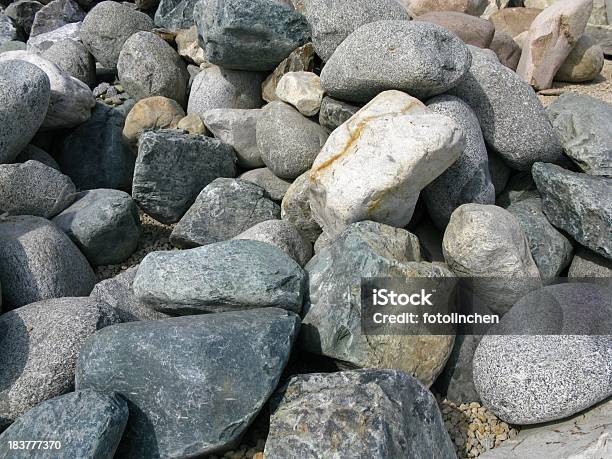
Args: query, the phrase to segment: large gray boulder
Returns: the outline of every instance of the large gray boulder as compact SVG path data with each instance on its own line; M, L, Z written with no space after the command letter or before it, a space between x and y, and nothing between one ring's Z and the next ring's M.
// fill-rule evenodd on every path
M177 223L191 206L202 189L219 177L234 177L236 173L235 162L235 154L231 147L217 140L201 135L190 135L174 130L160 130L142 133L139 144L139 150L134 173L132 196L141 208L155 219L166 224Z
M29 36L35 15L44 5L40 2L33 0L19 0L9 4L3 13L8 17L12 19L14 23Z
M281 202L292 183L291 181L285 180L278 177L267 167L250 170L242 174L238 177L239 179L253 183L263 188L273 201Z
M80 30L83 22L78 22L76 23L69 23L55 30L38 35L34 37L30 37L27 41L27 51L33 52L39 54L41 54L55 44L66 39L69 39L80 42Z
M174 31L191 28L194 24L193 11L198 0L160 0L155 12L154 23L159 27Z
M147 458L196 456L220 453L235 446L276 387L288 359L299 325L298 315L274 308L166 319L159 321L134 322L106 328L86 343L79 356L76 378L76 389L91 388L118 393L128 401L130 412L128 423L117 453L121 457Z
M254 71L271 71L294 50L308 42L310 35L310 28L305 17L291 7L275 0L202 0L195 5L194 18L198 28L199 41L209 61L225 68Z
M310 171L307 171L294 180L290 187L287 190L281 202L281 219L291 223L305 236L307 240L313 243L318 239L322 232L322 230L312 214L310 203Z
M585 248L579 247L576 251L568 271L568 278L580 280L587 277L589 282L599 282L597 278L601 278L601 282L606 285L612 285L612 260L603 257Z
M92 390L84 390L63 395L43 402L30 410L18 419L4 432L0 436L0 457L15 457L15 452L9 446L11 441L20 438L46 438L61 442L61 447L53 449L53 457L59 459L87 458L96 459L112 458L118 445L127 422L129 413L126 401L116 394L106 394Z
M170 239L171 243L177 247L184 248L190 248L230 239L257 224L268 220L280 218L280 206L271 200L263 188L250 182L234 179L220 178L213 181L202 190L193 204L178 223L172 232Z
M39 162L60 172L60 167L52 156L48 153L42 149L30 143L27 147L18 154L13 163L25 163L30 160Z
M470 67L471 57L466 47L458 37L442 27L434 24L401 20L391 21L386 20L370 23L358 28L339 45L321 72L321 84L331 97L354 102L367 102L381 92L392 89L403 91L415 97L426 98L443 93L457 85Z
M532 172L534 180L543 199L543 211L550 222L556 227L565 231L577 241L584 246L607 258L612 260L612 237L610 231L612 224L612 181L608 178L572 172L551 164L538 163L533 166Z
M325 374L318 373L293 376L272 399L272 411L270 429L264 452L265 457L337 457L340 450L343 457L399 457L421 458L430 457L449 459L456 457L454 446L446 429L435 399L429 390L413 377L399 371L368 369Z
M29 35L32 37L45 33L51 32L69 23L74 23L82 21L86 16L85 12L81 9L78 3L73 0L54 0L47 3L35 14Z
M4 308L10 309L34 302L53 298L89 295L96 281L95 275L86 259L74 244L62 231L49 221L39 217L29 216L7 217L0 221L0 282L2 286L3 304Z
M109 305L89 298L58 298L33 303L0 315L0 396L4 402L0 406L0 430L39 403L70 391L74 388L75 369L77 357L85 340L101 328L119 322L119 318Z
M96 82L95 64L95 60L82 43L71 39L64 39L55 43L42 53L42 56L55 64L71 76L81 81L90 87L94 86Z
M70 178L60 172L37 161L28 161L22 164L0 164L0 209L11 215L30 215L51 218L66 209L75 200L75 187Z

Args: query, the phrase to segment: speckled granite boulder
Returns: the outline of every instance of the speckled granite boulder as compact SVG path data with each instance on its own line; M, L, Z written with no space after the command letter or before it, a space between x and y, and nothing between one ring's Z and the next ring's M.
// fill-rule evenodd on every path
M408 457L415 458L434 457L442 459L456 458L454 446L443 423L441 414L434 397L418 380L402 372L394 370L357 370L326 374L318 373L293 376L272 399L272 413L269 432L264 453L265 457L336 457L340 450L345 457Z
M43 52L42 56L55 64L66 72L71 76L78 79L90 87L94 86L96 82L95 65L95 61L93 57L87 50L81 42L66 38L55 43Z
M612 285L612 260L603 257L585 248L581 247L577 249L568 271L568 278L572 278L578 281L582 278L589 278L589 282L598 282L600 281L593 278L601 278L601 282L606 285Z
M278 177L269 169L266 167L254 169L241 174L238 178L239 179L253 183L263 188L273 201L278 201L283 201L282 200L292 183L291 181L285 180Z
M86 343L79 356L75 387L117 392L127 399L130 411L127 427L117 453L121 457L147 458L196 456L220 453L235 446L277 385L290 353L292 345L299 328L299 317L293 313L273 308L168 319L159 321L136 322L110 327L97 334Z
M45 1L45 5L35 14L29 35L33 37L44 33L51 32L69 23L74 23L82 21L85 18L86 14L80 7L78 3L73 0L53 0L49 2Z

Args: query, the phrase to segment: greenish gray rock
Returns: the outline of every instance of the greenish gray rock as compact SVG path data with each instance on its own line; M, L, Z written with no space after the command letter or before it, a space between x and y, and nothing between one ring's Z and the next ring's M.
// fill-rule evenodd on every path
M133 458L184 457L217 454L236 446L244 432L252 422L278 384L299 328L299 317L293 313L273 308L175 318L158 321L135 322L105 328L86 343L79 356L76 378L77 389L92 388L108 392L116 392L127 399L130 412L128 423L117 453L119 457Z
M195 24L193 16L193 11L197 0L160 0L155 13L154 22L159 27L174 31L191 28Z
M242 174L238 177L239 179L253 183L263 188L272 200L280 202L291 185L291 181L284 180L276 176L270 169L263 167L264 168L253 169Z
M322 101L319 113L319 124L327 129L331 132L344 123L358 111L360 107L326 96Z
M82 43L71 39L64 39L55 43L43 52L42 56L46 59L52 62L65 71L71 76L81 81L90 87L94 86L96 82L95 67L95 60Z
M35 14L29 36L34 37L44 33L51 32L69 23L76 23L81 21L85 18L86 14L74 0L53 0L47 3Z
M322 233L322 229L313 217L310 205L310 170L295 179L284 195L281 205L281 219L291 223L305 236L307 240L314 244Z
M45 151L38 147L32 144L30 144L24 148L19 155L15 158L14 163L24 163L31 160L33 161L37 161L47 166L57 170L60 170L59 166L53 157Z
M5 15L12 19L16 25L20 27L29 36L35 14L43 7L43 4L34 0L18 0L8 5L5 11Z

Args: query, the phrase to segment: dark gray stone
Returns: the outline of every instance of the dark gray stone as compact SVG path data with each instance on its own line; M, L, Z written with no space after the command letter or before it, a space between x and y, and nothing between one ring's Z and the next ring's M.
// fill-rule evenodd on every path
M118 76L127 93L136 101L153 96L163 96L174 100L184 107L186 100L186 92L189 75L185 64L175 50L158 35L150 32L138 32L128 38L121 50L117 64Z
M295 376L273 397L270 430L264 452L265 457L359 457L420 458L430 457L449 459L456 457L454 446L446 429L435 398L418 380L400 371L388 370L358 370L324 374L307 374Z
M478 119L470 107L463 101L453 96L444 95L433 98L427 102L427 106L431 111L448 117L455 121L461 128L465 136L466 146L458 160L423 190L422 195L430 216L437 227L442 229L446 227L453 211L461 205L466 203L489 204L495 204L495 190L491 180L488 165L488 156Z
M137 207L130 195L122 191L107 189L98 189L79 193L76 197L76 201L52 220L56 225L70 237L88 259L93 266L118 264L126 260L137 248L140 236L140 221Z
M86 259L68 237L53 224L44 218L29 216L10 217L0 221L0 284L2 285L3 307L10 309L34 302L53 298L89 295L96 281L95 275Z
M572 172L551 164L536 163L532 170L534 180L543 199L543 209L546 216L553 225L565 231L579 243L605 257L612 260L612 233L610 229L612 225L612 181L608 178Z
M263 188L269 195L272 200L277 201L281 201L291 184L291 182L278 177L269 169L265 167L262 168L254 169L241 174L238 178L255 184Z
M199 41L209 61L225 68L254 71L271 71L294 50L308 42L310 37L310 27L304 16L283 3L273 0L202 0L194 7L194 18L198 28Z
M473 402L480 402L480 397L475 387L473 377L473 357L477 347L482 337L481 335L457 335L452 352L442 372L435 383L435 387L445 398L458 405L463 404L469 404Z
M188 314L269 307L277 307L297 312L301 310L306 281L305 273L295 261L278 248L263 242L248 240L230 240L190 250L151 253L141 262L133 287L136 297L142 302L160 311L175 314Z
M601 100L585 95L569 92L564 94L547 108L547 113L560 139L566 154L578 165L583 172L594 175L612 176L612 105Z
M156 11L154 20L156 25L160 27L175 31L183 29L188 29L195 25L193 14L195 5L198 0L160 0Z
M314 244L322 233L322 229L313 217L310 205L310 195L309 191L310 187L310 172L308 171L294 180L292 184L286 192L281 204L281 219L291 223L305 236L307 240Z
M469 68L471 60L470 54L463 42L454 34L440 26L430 23L407 21L379 21L362 26L354 32L338 47L321 72L321 84L331 97L354 102L367 102L383 91L394 89L402 91L419 98L428 98L445 92L457 85Z
M334 130L345 122L357 112L360 108L359 106L353 105L346 102L337 100L327 96L323 98L319 114L319 124L330 131Z
M5 15L11 18L25 33L29 35L35 15L43 6L43 4L34 0L19 0L10 4L5 11Z
M140 139L138 156L135 169L132 196L143 210L160 222L168 224L178 222L193 203L201 190L218 177L234 177L236 173L235 164L235 155L231 147L217 140L201 135L190 135L174 130L161 130L152 132L144 132Z
M576 251L568 272L568 277L580 280L582 278L589 278L589 282L595 282L595 278L602 278L601 281L604 285L612 285L612 261L597 254L587 249L580 247Z
M519 425L540 423L565 418L585 409L612 395L612 361L609 357L612 352L612 340L610 336L612 328L612 287L583 283L570 283L544 287L525 296L490 330L491 335L484 336L474 355L474 380L476 388L485 406L504 421Z
M0 43L6 43L12 41L18 40L21 38L18 29L12 19L6 15L2 12L0 12Z
M24 163L31 160L33 161L37 161L47 166L57 170L60 170L59 166L53 157L45 151L38 147L32 144L30 144L24 148L19 155L15 158L14 163Z
M504 190L510 178L511 170L496 154L489 152L488 155L488 164L490 175L495 191L496 196L499 196Z
M153 30L154 26L153 20L147 15L121 3L113 1L103 1L95 6L85 17L80 33L82 41L89 51L103 67L112 68L116 67L120 52L127 39L136 32Z
M56 157L62 171L71 178L79 190L106 188L130 191L135 159L128 146L122 142L122 133L126 115L119 109L113 108L98 102L92 111L91 118L73 130L68 132L60 142Z
M58 298L33 303L0 315L0 398L3 402L0 406L0 430L39 403L73 390L77 357L85 340L101 328L119 322L119 318L110 306L92 299L79 297L80 298ZM59 440L63 442L64 438L53 437L48 440ZM49 428L57 427L49 424Z
M45 118L50 98L50 80L44 72L34 65L23 61L16 60L5 62L0 62L0 104L3 108L0 112L0 163L12 162L18 154L25 148L41 126Z
M55 43L43 52L42 56L55 64L71 76L81 81L91 87L96 84L95 61L93 57L87 50L83 44L71 39L64 39Z
M70 393L45 401L28 411L0 435L0 456L17 458L53 456L58 459L69 459L80 458L103 459L112 458L120 440L128 419L128 406L124 399L115 394L105 394L92 390L85 390ZM10 448L9 442L24 439L44 439L61 440L61 448L50 451L16 451Z
M60 172L37 161L29 161L25 163L0 165L0 210L11 215L31 215L50 218L58 214L71 205L75 198L75 187L70 178Z
M86 343L79 357L75 385L79 389L90 387L100 390L117 392L128 400L130 414L127 427L117 453L118 457L134 458L187 457L220 453L235 446L277 385L282 372L288 360L292 345L299 328L299 317L292 313L273 308L176 318L157 321L135 322L106 328Z
M499 196L497 200L497 205L506 208L512 204L519 201L532 198L540 198L540 195L533 179L531 171L523 171L512 176L508 181L506 186L503 191Z
M79 22L85 18L86 14L74 0L53 0L47 4L36 13L30 31L30 37L34 37L41 34L53 31L67 24Z
M549 162L561 161L562 147L541 103L532 88L514 72L500 63L491 51L469 46L472 56L472 65L465 77L451 92L468 103L477 115L487 145L511 167L520 170L529 170L532 164L538 161Z
M235 179L219 178L212 182L202 190L191 207L175 227L170 238L172 244L181 248L190 248L230 239L258 223L268 220L280 218L280 206L271 200L263 188L250 182Z

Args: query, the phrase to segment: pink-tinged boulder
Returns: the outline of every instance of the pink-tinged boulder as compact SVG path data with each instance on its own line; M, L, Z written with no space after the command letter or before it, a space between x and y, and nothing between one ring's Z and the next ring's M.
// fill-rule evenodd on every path
M566 59L579 39L583 34L593 7L593 0L566 0L552 5L539 14L531 25L523 47L522 55L517 68L517 72L521 78L539 90L550 88L555 75Z
M458 36L464 43L483 48L489 47L495 32L495 27L490 21L463 13L451 11L433 11L414 18L415 21L422 21L437 24L449 30Z
M483 14L489 4L489 0L398 0L409 12L413 18L414 17L433 11L454 11L468 14L476 16Z
M517 7L515 8L504 8L491 15L489 19L494 25L496 31L503 31L514 37L528 30L535 19L542 11L542 9L532 8Z
M521 56L521 48L518 43L514 40L510 34L500 30L496 30L492 41L489 47L497 56L500 62L505 66L513 70L517 68L518 63Z

